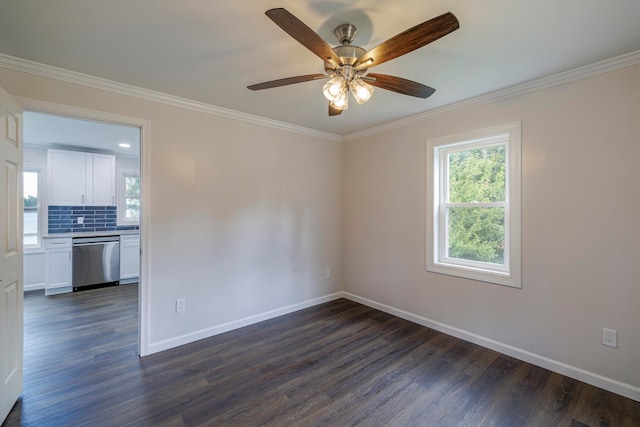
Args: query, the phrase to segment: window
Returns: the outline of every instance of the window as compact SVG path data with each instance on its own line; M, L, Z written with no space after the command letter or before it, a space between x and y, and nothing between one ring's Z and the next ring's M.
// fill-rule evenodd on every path
M463 277L521 288L520 231L520 123L518 122L459 135L431 140L427 142L428 182L429 196L427 266L428 271Z
M42 227L41 211L40 170L36 168L25 167L23 174L24 201L23 234L23 243L24 247L38 247L40 243L40 231Z
M124 175L125 201L125 205L124 220L139 220L140 214L140 180L139 176L132 176Z
M128 170L122 170L119 175L119 179L118 186L119 190L118 205L118 223L124 225L139 224L141 195L140 188L140 179L138 171Z

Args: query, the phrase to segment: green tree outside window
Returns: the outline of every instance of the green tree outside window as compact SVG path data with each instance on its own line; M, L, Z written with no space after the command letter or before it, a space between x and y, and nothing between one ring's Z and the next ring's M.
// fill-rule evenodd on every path
M449 203L464 203L464 206L448 207L447 214L448 257L500 264L504 264L505 232L505 208L474 206L481 203L506 202L506 145L497 145L450 153L448 159Z
M126 196L125 199L126 207L125 218L130 219L136 219L140 217L140 178L137 176L125 176L125 192Z

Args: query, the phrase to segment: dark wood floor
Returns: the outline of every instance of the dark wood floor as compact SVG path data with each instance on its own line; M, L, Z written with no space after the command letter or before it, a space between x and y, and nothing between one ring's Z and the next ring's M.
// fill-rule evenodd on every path
M137 358L137 285L127 285L51 297L29 293L25 299L25 393L7 419L6 426L191 426L195 425L232 426L272 425L277 426L357 425L374 426L522 426L640 426L640 407L639 403L361 305L341 299L147 357Z

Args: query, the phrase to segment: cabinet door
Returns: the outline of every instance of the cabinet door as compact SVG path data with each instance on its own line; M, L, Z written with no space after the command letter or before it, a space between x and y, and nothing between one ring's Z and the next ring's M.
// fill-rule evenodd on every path
M102 154L93 154L92 192L92 200L91 204L99 206L115 206L115 156Z
M137 279L139 275L140 253L139 235L122 235L120 242L120 268L121 272L120 277L121 281L128 279Z
M58 150L48 150L48 192L47 197L49 205L85 205L86 191L85 181L86 171L85 153L81 152Z
M50 295L72 291L72 250L71 239L54 239L48 240L45 244L45 294Z

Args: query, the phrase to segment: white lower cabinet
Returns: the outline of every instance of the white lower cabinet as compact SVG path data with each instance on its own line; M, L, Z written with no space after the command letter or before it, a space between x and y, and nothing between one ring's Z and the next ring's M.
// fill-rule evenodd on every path
M137 281L139 276L140 258L140 238L139 234L123 234L120 238L120 283L129 283Z
M63 293L72 292L72 238L52 238L50 239L45 239L45 295L51 295Z

